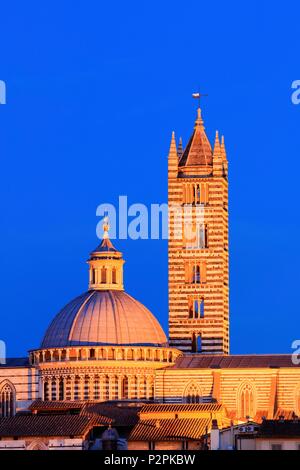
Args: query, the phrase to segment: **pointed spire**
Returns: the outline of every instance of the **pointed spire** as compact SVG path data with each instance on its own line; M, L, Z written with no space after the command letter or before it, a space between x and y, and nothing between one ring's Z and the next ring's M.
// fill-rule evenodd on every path
M222 161L221 148L218 131L216 131L215 141L214 145L213 156L213 174L216 176L221 176L223 173L223 166Z
M221 156L221 147L219 139L219 133L220 132L216 131L214 147L213 154L213 158L215 159L219 159Z
M177 177L178 171L178 156L177 152L175 136L175 132L173 130L170 146L168 158L168 177L172 178Z
M177 151L178 157L179 161L180 159L183 154L183 149L182 138L180 137Z
M203 121L200 107L198 107L197 112L197 117L195 121L195 130L198 126L203 127L204 121Z
M224 135L222 135L221 142L221 152L222 158L223 160L227 160L226 154L225 141Z
M171 140L169 152L169 158L173 157L175 154L177 157L177 151L176 144L175 133L176 132L172 131L172 135Z

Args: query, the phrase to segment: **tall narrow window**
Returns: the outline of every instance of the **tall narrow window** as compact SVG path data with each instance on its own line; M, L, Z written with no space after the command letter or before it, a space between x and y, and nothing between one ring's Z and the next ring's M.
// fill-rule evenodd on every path
M0 398L0 408L1 414L0 412L1 417L10 417L14 415L15 405L14 392L12 388L9 384L7 384L1 389Z
M92 269L92 283L95 284L96 282L96 270L94 269Z
M44 399L45 401L49 401L49 384L47 380L44 384Z
M194 319L200 319L204 318L204 299L200 299L196 298L198 299L189 299L188 309L189 311L189 318Z
M202 350L202 340L201 335L198 335L197 340L197 351L199 354Z
M194 266L193 267L193 279L192 279L194 284L200 284L201 281L200 276L200 265L198 264Z
M128 377L123 377L121 384L121 399L128 399Z
M243 418L244 419L248 417L253 418L255 413L254 412L254 397L253 388L249 383L245 383L240 390L239 397L239 418Z
M64 400L64 380L62 379L60 379L59 384L59 399L60 401Z
M116 268L113 267L112 270L112 283L115 284L117 283Z
M204 301L202 298L200 301L199 308L200 318L204 318Z
M103 267L101 269L101 283L106 283L106 269L107 268Z

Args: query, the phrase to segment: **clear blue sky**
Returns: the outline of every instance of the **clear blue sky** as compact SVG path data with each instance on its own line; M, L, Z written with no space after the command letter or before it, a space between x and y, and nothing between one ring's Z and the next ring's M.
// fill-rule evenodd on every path
M230 166L230 287L231 353L289 352L292 341L300 337L299 320L300 211L299 205L300 141L299 137L300 107L291 103L291 82L300 78L299 61L299 2L292 1L279 5L269 2L202 2L198 1L101 2L85 1L2 2L0 35L1 47L0 78L7 83L7 104L0 107L1 216L0 249L1 330L0 338L6 341L9 356L24 355L28 349L37 347L50 320L65 303L87 289L87 257L98 241L95 234L97 205L107 201L116 202L119 194L127 194L129 203L140 202L147 204L167 201L167 154L172 129L186 142L192 130L195 114L191 93L199 88L210 96L203 100L203 114L208 134L212 140L216 127L225 135ZM150 308L167 330L167 241L116 241L126 258L125 273L126 290Z

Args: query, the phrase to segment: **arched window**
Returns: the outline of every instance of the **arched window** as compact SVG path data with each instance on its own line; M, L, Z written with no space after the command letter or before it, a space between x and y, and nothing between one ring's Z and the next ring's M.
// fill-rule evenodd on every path
M84 379L84 395L83 399L86 400L90 399L89 398L89 388L90 382L89 377L87 374Z
M65 391L64 388L65 388L64 385L64 380L62 377L59 381L59 399L60 401L64 400Z
M246 417L253 418L255 414L254 403L254 395L253 386L249 383L245 383L240 387L239 392L238 400L239 416L237 417L245 419Z
M101 269L101 283L106 283L106 269L107 268L103 267Z
M47 381L45 381L44 386L44 399L45 401L49 401L50 397L49 396L49 382Z
M80 391L80 379L77 375L75 378L74 385L74 400L78 400L80 399L79 395Z
M193 267L193 275L192 280L193 284L200 284L201 281L200 276L200 265L198 264L194 266Z
M9 417L14 416L15 412L15 396L13 387L9 384L7 382L2 388L0 394L0 409L1 417Z
M99 400L100 398L100 383L99 376L96 376L94 379L94 398L95 400Z
M96 269L93 268L92 271L92 284L95 284L96 282Z
M104 401L110 400L109 399L109 387L110 385L109 380L109 376L104 376L103 385L103 397Z
M112 269L112 284L116 284L117 282L116 269L114 266Z
M53 401L58 399L56 392L56 381L54 378L51 382L51 400L53 400Z
M202 341L201 334L199 333L193 333L192 338L192 352L197 353L201 353L202 351Z
M185 393L185 402L193 404L194 403L200 403L201 401L201 393L199 389L196 384L192 383L186 388Z
M71 385L72 387L71 378L69 377L67 377L65 384L66 384L65 391L65 399L67 400L71 400Z
M121 387L121 399L127 399L129 398L128 393L128 377L124 377L122 378Z

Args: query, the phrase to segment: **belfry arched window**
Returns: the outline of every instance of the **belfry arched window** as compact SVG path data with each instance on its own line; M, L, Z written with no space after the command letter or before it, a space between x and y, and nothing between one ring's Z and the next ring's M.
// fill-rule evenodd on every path
M7 417L14 416L15 412L15 395L13 387L9 384L7 383L1 388L0 397L0 409L1 417Z
M239 399L239 418L244 418L248 417L250 418L254 418L255 413L254 398L254 393L253 386L249 383L245 383L240 387L238 401Z
M201 280L200 279L200 265L198 264L194 266L193 267L193 275L192 282L195 284L200 284Z

